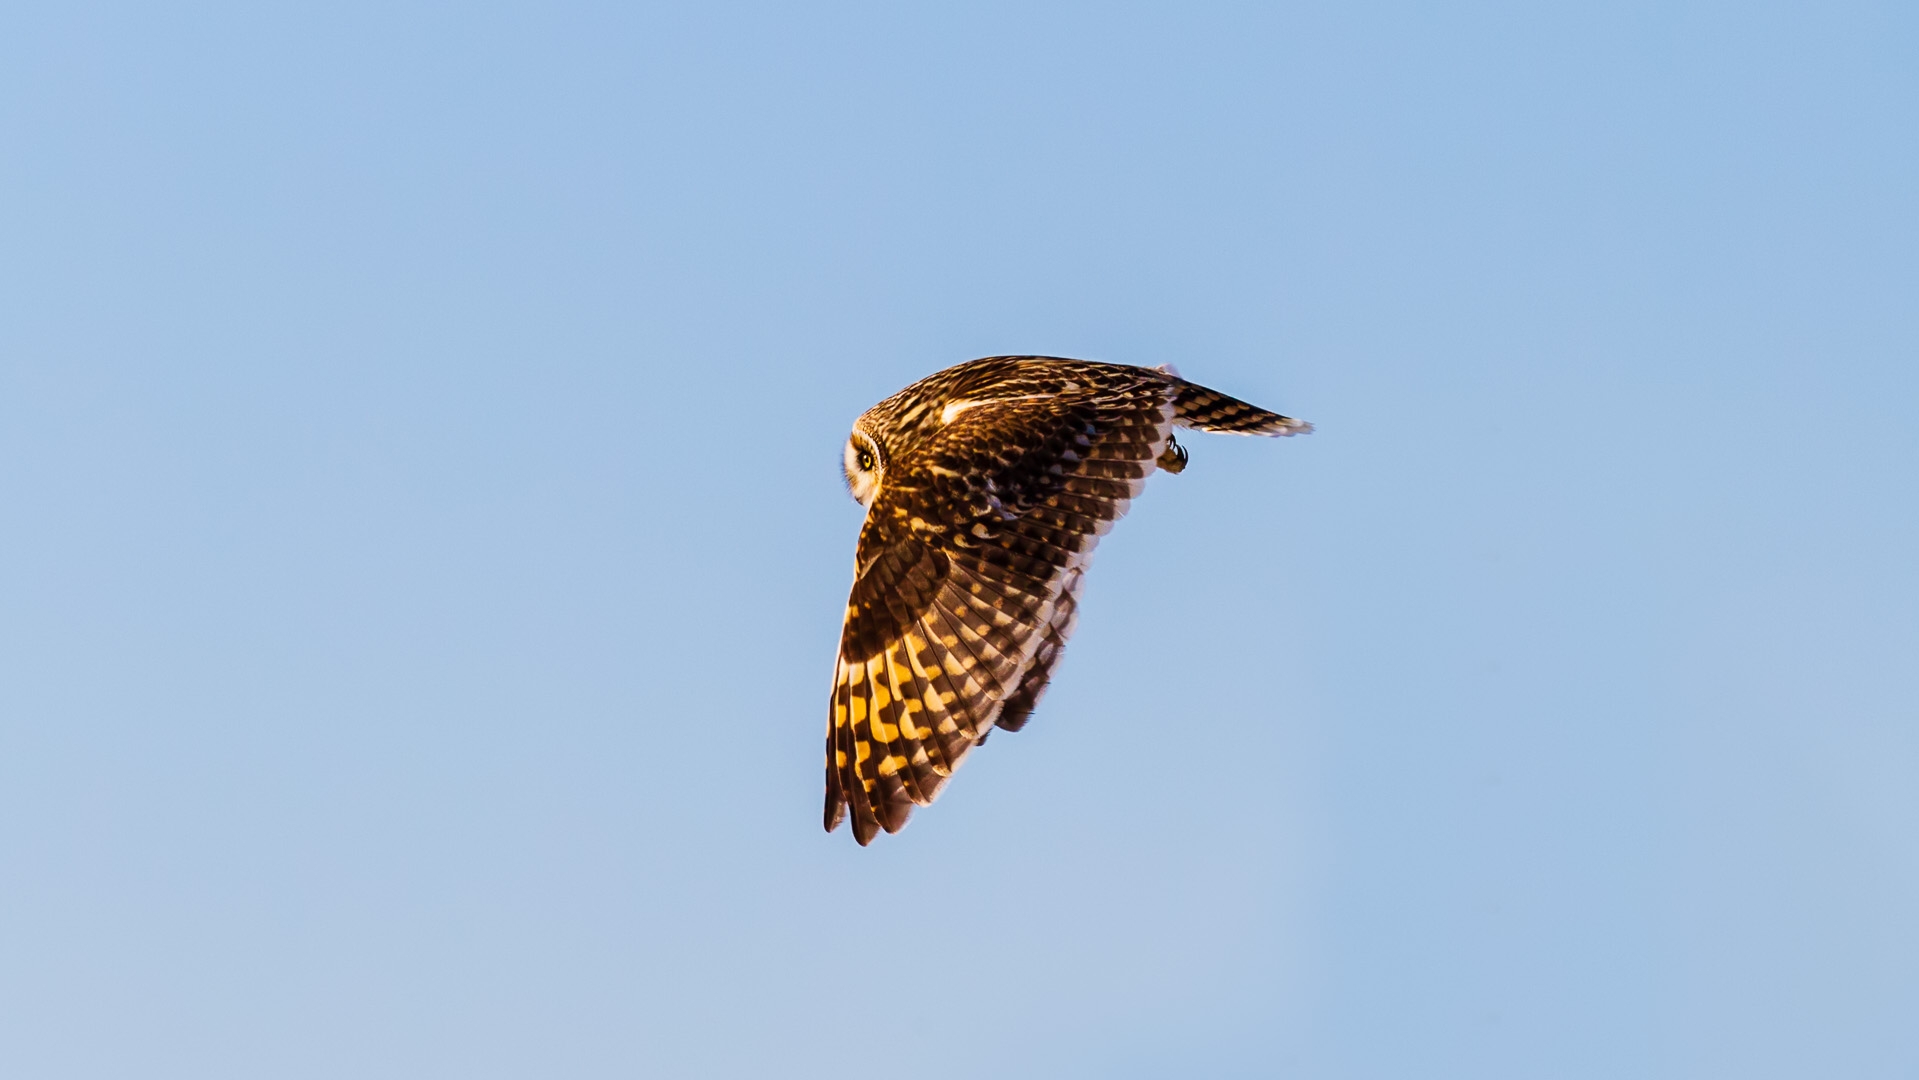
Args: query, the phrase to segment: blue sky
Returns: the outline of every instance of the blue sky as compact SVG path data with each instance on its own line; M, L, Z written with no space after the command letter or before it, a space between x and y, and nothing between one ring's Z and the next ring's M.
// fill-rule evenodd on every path
M835 1076L882 1071L929 1077L1912 1077L1919 1068L1919 508L1918 18L1907 4L177 6L31 5L10 12L0 51L0 1072L12 1077ZM1319 425L1305 440L1192 439L1189 471L1158 478L1098 553L1077 636L1034 723L975 755L938 804L868 850L818 830L825 695L859 514L837 475L841 439L864 407L934 368L1000 351L1156 364Z

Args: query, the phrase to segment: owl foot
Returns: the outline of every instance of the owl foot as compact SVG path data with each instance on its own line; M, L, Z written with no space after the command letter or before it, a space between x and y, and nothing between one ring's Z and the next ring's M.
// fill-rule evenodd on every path
M1188 452L1184 447L1177 443L1176 439L1169 437L1166 448L1157 459L1158 466L1168 473L1177 474L1183 471L1188 461Z

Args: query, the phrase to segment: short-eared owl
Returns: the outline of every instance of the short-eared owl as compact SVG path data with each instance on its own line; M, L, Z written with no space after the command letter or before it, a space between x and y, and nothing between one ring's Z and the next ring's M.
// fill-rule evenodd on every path
M1096 540L1121 516L1155 468L1182 472L1188 454L1173 438L1174 427L1278 437L1308 432L1312 427L1183 380L1170 370L1036 356L997 356L966 362L931 375L875 405L857 420L843 454L851 494L868 511L858 541L855 580L845 613L827 731L824 827L834 830L849 807L858 844L903 827L913 807L930 803L966 754L996 727L1018 731L1040 699L1074 624L1081 580Z

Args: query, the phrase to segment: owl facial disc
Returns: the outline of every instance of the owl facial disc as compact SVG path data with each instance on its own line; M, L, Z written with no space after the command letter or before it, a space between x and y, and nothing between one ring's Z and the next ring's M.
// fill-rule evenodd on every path
M843 466L850 493L862 507L870 507L879 491L884 468L877 446L872 439L856 430L850 437L844 449Z

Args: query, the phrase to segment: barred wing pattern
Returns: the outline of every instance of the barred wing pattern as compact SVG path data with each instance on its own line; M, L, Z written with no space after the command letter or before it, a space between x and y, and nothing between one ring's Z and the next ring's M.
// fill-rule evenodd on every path
M825 826L833 830L849 810L856 840L867 845L879 831L898 832L915 806L930 803L968 752L996 726L1017 730L1037 703L1073 627L1084 568L1097 540L1125 511L1170 443L1182 383L1157 371L1104 366L1108 376L1068 382L1045 393L972 400L922 447L887 465L887 478L862 530L835 678L827 743Z
M1285 436L1310 433L1313 425L1301 420L1277 414L1204 387L1173 378L1177 427L1244 435Z

